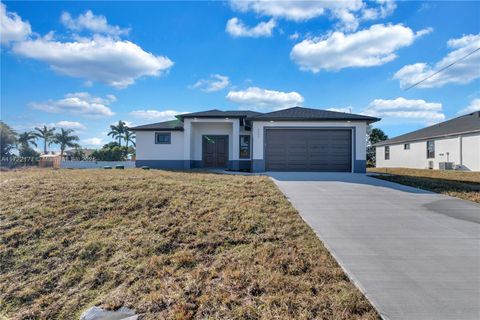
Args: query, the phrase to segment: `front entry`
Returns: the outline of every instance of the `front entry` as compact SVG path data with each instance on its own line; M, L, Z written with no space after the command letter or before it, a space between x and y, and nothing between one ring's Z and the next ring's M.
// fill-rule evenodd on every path
M203 167L207 167L226 168L228 165L228 135L203 135L202 138L202 153Z

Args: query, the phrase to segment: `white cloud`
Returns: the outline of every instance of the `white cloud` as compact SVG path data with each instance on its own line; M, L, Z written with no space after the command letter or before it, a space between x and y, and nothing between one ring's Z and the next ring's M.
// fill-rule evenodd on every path
M225 88L229 85L229 77L218 74L213 74L207 79L201 79L191 86L193 88L199 89L206 92L213 92L221 90Z
M94 81L102 82L117 88L124 88L134 83L136 79L145 76L157 76L174 65L169 58L162 56L157 56L145 51L137 45L129 41L115 40L109 37L96 36L91 39L83 38L73 42L65 42L55 41L47 37L17 43L13 46L13 50L16 54L48 63L56 72L69 76Z
M289 39L293 40L297 40L300 36L301 35L297 32L294 33L289 36Z
M302 104L304 99L298 92L285 92L263 89L256 87L250 87L245 90L235 91L230 91L226 97L228 100L241 105L256 108L270 108L279 109L291 107Z
M8 44L11 42L22 41L26 39L31 33L31 27L28 21L22 21L22 18L13 12L7 12L5 3L0 3L0 44Z
M362 20L368 20L381 19L385 18L393 13L396 8L396 3L392 0L378 0L376 1L379 5L375 7L364 7L362 11Z
M41 103L31 102L30 106L35 109L53 113L65 113L89 117L104 116L111 116L115 114L108 106L116 100L115 96L111 95L107 95L106 98L96 97L84 92L79 93L74 93L66 94L63 99L55 100L51 100Z
M352 113L353 106L352 108L352 106L347 106L349 107L331 107L326 109L326 110L338 112L348 113Z
M152 120L160 122L170 120L174 120L176 115L187 113L188 112L181 112L173 110L166 110L162 111L151 109L147 109L149 110L139 110L131 111L129 114L134 117L146 120Z
M85 130L86 128L87 127L79 122L73 121L60 121L54 124L55 127L63 128L68 129Z
M323 38L307 39L295 45L290 54L291 59L300 66L300 69L311 71L316 73L322 70L331 71L337 71L344 68L353 67L368 67L381 65L393 60L397 57L395 51L403 47L411 45L418 36L425 34L425 30L416 33L409 28L400 24L394 25L388 25L378 24L373 25L369 28L354 33L348 34L338 31L330 34Z
M480 47L480 34L471 34L455 39L450 39L447 43L448 47L453 50L438 62L433 65L429 65L426 63L417 63L405 66L395 73L394 78L399 80L402 88L408 87L430 76L439 70L447 66L465 56ZM421 88L441 87L449 83L466 84L476 79L480 78L480 52L477 52L436 75L423 82L416 87Z
M384 18L389 15L395 10L396 6L394 2L390 0L383 0L363 2L359 0L327 1L281 0L283 1L261 0L232 0L231 3L232 8L241 12L254 12L260 15L281 19L291 20L297 22L304 21L323 16L335 19L339 21L338 28L349 31L354 31L358 26L360 21Z
M99 33L108 34L114 36L118 36L130 33L129 32L129 29L123 29L118 26L109 25L105 16L92 14L92 11L88 10L84 14L80 14L77 18L72 18L69 12L63 12L61 16L61 22L69 29L76 32L80 32L83 30L87 30L95 33Z
M241 20L235 17L228 20L226 27L226 32L230 34L231 36L236 37L268 37L272 35L272 32L276 25L275 19L271 19L266 22L261 22L257 24L257 25L253 27L249 27L244 24Z
M89 146L101 146L105 144L105 141L101 138L94 138L96 137L92 138L82 139L82 144Z
M468 106L458 112L457 115L462 115L472 113L478 111L480 111L480 98L475 98L477 99L473 99Z
M396 124L403 123L420 123L428 125L444 121L445 120L445 116L442 111L442 103L427 102L424 100L419 99L415 100L410 100L400 97L392 100L378 99L373 100L362 113L366 115L383 118L384 123Z

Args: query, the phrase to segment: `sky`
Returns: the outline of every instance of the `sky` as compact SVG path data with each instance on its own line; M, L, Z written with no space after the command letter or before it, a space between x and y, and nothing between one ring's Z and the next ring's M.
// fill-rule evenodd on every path
M480 50L413 88L408 87L480 48L480 2L444 1L427 2L417 1L398 2L390 1L274 1L244 0L240 1L102 2L54 2L2 1L0 14L1 94L1 119L19 132L43 125L74 129L84 147L99 147L112 140L107 135L110 125L122 120L131 126L170 120L175 114L213 109L271 111L296 106L325 109L376 116L383 119L374 125L392 137L480 109Z

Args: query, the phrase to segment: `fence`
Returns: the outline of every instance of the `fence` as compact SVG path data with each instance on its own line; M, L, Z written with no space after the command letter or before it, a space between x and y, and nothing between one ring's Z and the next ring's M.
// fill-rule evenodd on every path
M79 161L74 160L70 161L62 161L60 164L60 168L75 169L85 169L98 168L102 168L105 166L110 166L114 168L114 167L118 165L123 166L126 168L135 168L135 161Z

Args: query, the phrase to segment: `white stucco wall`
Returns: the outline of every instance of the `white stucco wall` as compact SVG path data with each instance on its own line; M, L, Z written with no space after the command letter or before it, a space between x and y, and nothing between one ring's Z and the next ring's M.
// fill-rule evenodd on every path
M155 144L155 131L136 131L136 160L183 160L183 151L184 137L182 131L160 131L163 132L171 132L171 144Z
M462 137L462 151L463 163L464 169L472 171L480 171L480 133L475 134L467 135Z
M253 159L264 160L264 129L271 127L285 127L317 128L340 127L348 128L353 127L355 128L356 137L355 141L356 143L355 148L356 152L355 156L355 160L366 160L366 123L364 122L328 121L330 122L320 121L277 121L273 122L265 121L260 122L254 121L252 130L253 142Z
M434 169L439 169L439 162L452 162L456 165L466 170L476 171L480 171L480 133L468 135L433 139L435 142L435 158L427 160L426 141L410 142L410 150L404 150L404 143L394 145L390 145L390 160L385 160L385 146L376 147L376 167L383 168L390 168L399 167L421 169L428 169L430 161L433 161Z

